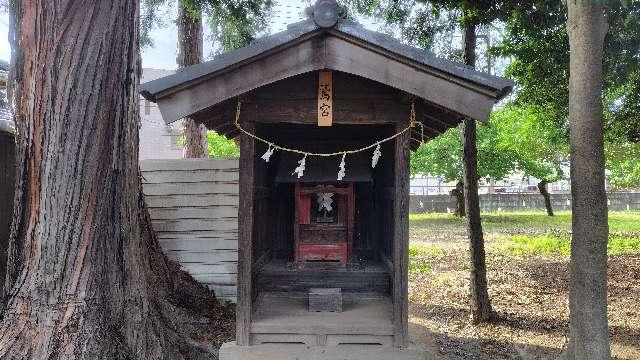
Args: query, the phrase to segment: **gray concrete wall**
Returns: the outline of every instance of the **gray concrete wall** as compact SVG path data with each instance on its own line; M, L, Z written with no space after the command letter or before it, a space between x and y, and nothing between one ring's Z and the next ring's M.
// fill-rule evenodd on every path
M539 194L480 194L480 204L482 211L513 211L544 210L544 198ZM412 195L410 198L410 213L433 212L453 212L455 208L455 198L448 195ZM640 193L622 192L610 192L608 196L609 210L640 210ZM571 209L571 194L551 194L552 206L555 211L567 211Z
M160 243L168 257L175 260L197 280L212 289L218 298L232 301L236 301L238 201L238 160L208 159L169 159L165 160L144 160L140 162L143 179L143 189L154 228L157 233Z

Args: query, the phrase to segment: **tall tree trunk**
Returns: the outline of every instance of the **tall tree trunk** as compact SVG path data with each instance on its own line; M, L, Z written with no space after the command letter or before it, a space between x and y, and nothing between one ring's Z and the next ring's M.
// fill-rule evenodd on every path
M215 325L208 321L194 326L203 318L202 309L216 304L214 297L164 256L152 230L142 194L138 158L139 13L139 1L123 0L88 2L79 0L38 2L14 0L11 7L13 48L16 52L11 76L15 115L18 132L16 205L11 233L7 281L9 298L0 328L0 359L179 359L210 358L213 350L190 336L199 332L211 331Z
M456 183L456 187L452 190L451 190L450 194L455 197L456 203L456 207L454 215L460 217L466 217L465 205L464 188L464 184L462 180L461 180Z
M548 182L545 180L541 180L537 185L538 188L541 195L543 196L546 210L548 216L554 216L553 208L552 207L550 195L547 188Z
M568 350L568 359L610 359L610 348L607 314L607 257L608 219L605 186L602 103L602 62L603 46L607 25L600 1L568 1L568 18L567 27L571 50L569 92L571 189L572 197L572 230L570 272L570 340Z
M203 59L203 30L201 12L193 13L184 8L180 1L178 1L178 16L177 20L178 36L178 54L176 59L178 67L182 68L201 63ZM184 148L184 158L202 158L208 156L207 134L207 129L205 125L196 123L190 118L183 118Z
M467 226L470 248L470 302L473 321L477 323L490 321L493 312L488 292L483 232L481 221L478 188L477 161L476 134L476 124L474 119L465 117L461 134L463 145L463 163L464 197L467 220ZM476 29L475 25L469 24L464 27L463 46L464 63L475 68Z

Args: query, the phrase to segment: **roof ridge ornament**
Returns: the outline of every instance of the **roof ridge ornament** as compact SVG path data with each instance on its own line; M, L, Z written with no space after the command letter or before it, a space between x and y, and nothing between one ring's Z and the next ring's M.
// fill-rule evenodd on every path
M319 27L324 28L330 28L335 26L340 18L343 16L343 12L336 0L317 0L315 4L306 10L307 14Z

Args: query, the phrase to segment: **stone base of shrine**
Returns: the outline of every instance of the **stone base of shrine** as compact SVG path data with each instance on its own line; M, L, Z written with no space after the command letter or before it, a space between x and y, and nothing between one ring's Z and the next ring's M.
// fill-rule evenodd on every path
M266 344L247 346L238 346L233 342L229 342L222 345L220 349L219 356L219 360L333 360L425 360L425 355L423 349L415 345L410 345L408 348L402 349L391 347L371 345L356 345L356 344L333 346L310 346L302 344L287 344L283 343L273 344Z

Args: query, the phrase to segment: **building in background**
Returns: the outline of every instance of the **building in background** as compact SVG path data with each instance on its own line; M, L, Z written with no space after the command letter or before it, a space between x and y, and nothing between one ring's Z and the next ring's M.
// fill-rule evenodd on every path
M0 60L0 122L8 122L12 120L12 116L9 107L7 96L7 91L8 75L9 65L6 61Z
M140 130L139 135L140 139L139 154L140 160L153 159L177 159L183 157L183 149L178 144L179 139L182 134L182 122L180 121L170 125L165 124L158 108L156 104L149 101L140 96L139 100L140 112ZM143 83L172 74L176 71L162 69L144 68L140 82Z
M182 158L182 148L178 145L178 141L182 133L182 126L181 122L177 122L171 126L165 124L158 109L156 104L150 102L140 97L139 103L140 109L140 140L139 155L141 160L148 159L173 159ZM12 115L10 111L6 91L9 66L7 62L0 60L0 127L5 128L13 127ZM142 73L141 84L173 73L175 72L171 70L145 68Z

